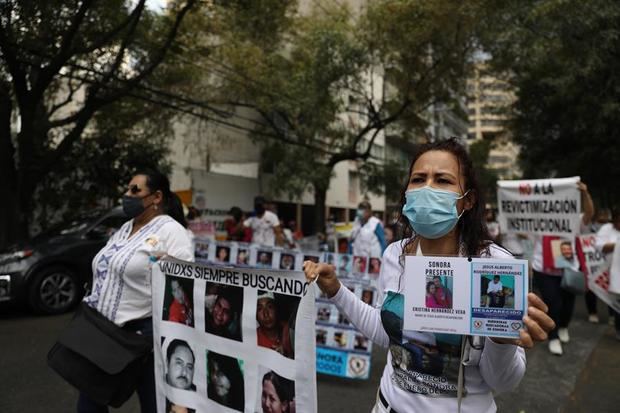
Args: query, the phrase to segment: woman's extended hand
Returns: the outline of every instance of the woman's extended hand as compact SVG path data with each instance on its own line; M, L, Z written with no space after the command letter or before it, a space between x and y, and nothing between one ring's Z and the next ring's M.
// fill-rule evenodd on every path
M334 296L338 291L341 285L336 275L334 266L324 263L315 263L311 261L305 261L303 264L303 269L308 282L312 282L316 280L316 282L320 289L330 298Z
M533 347L535 342L539 342L547 340L549 332L555 328L555 322L547 315L548 307L539 297L532 293L528 293L528 314L523 319L525 325L528 329L520 329L520 339L510 339L492 338L492 341L503 344L514 344L528 349Z

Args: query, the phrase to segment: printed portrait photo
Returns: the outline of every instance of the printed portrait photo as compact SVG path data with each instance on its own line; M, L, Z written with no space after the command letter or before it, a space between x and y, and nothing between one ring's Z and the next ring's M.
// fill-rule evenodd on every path
M308 254L310 255L304 255L303 261L310 261L315 263L319 263L320 259L320 255Z
M271 292L259 290L257 297L256 319L257 321L257 345L263 347L271 349L279 353L288 358L294 359L295 322L300 299L300 297L290 296L282 294L275 294Z
M354 338L354 349L357 350L364 351L368 351L368 339L362 335L360 334L356 334Z
M241 266L249 265L250 252L249 249L245 248L239 248L237 252L236 263L238 265L243 265Z
M237 411L244 411L245 395L243 369L243 361L238 359L210 351L206 353L207 365L207 397L211 400L221 405Z
M283 270L294 270L295 264L295 256L291 254L283 253L282 253L280 257L280 261L279 268Z
M328 331L323 329L316 329L316 344L319 345L326 345L327 339Z
M258 250L257 253L257 259L256 266L259 268L272 268L273 251L263 250Z
M166 399L166 408L165 412L168 413L195 413L195 410L190 408L173 403L170 400Z
M166 276L164 300L162 315L162 320L179 323L190 327L194 326L193 292L194 280L171 276Z
M258 384L259 396L256 403L261 405L256 408L256 413L295 413L295 385L294 381L285 378L272 371L262 367L259 371L259 377L260 381Z
M426 283L425 287L426 293L426 297L425 306L428 308L452 308L453 302L452 297L453 281L452 277L444 276L436 276L432 277L426 277Z
M346 277L351 271L351 267L352 259L351 255L347 254L340 254L339 257L338 263L337 270L339 276L344 276Z
M559 269L570 268L575 270L579 270L579 265L573 242L567 239L555 239L550 242L553 258L554 268Z
M336 255L333 253L326 253L325 256L325 263L326 263L330 265L336 266Z
M206 262L208 259L210 243L207 243L199 241L195 241L195 257L196 261L201 262Z
M331 314L331 310L330 306L321 306L317 307L317 320L319 321L323 321L328 322L330 319Z
M343 313L339 312L338 317L338 324L343 325L350 325L350 321L349 320Z
M238 341L242 341L242 327L241 323L243 310L243 293L244 289L240 287L226 285L210 282L206 282L205 305L205 332L222 337Z
M371 277L371 278L375 279L379 276L381 268L381 258L373 257L372 256L369 260L369 264L368 273Z
M334 334L333 339L336 346L340 348L346 348L348 343L347 332L345 331L335 331Z
M216 253L215 262L220 263L230 263L230 247L226 245L216 245Z
M480 305L481 307L514 309L515 302L514 297L514 290L515 284L514 276L510 275L497 275L485 274L481 276L481 290Z
M196 391L196 387L193 382L194 376L195 360L195 353L187 342L179 339L173 339L168 345L165 352L166 356L165 382L172 387L183 390Z
M369 305L374 305L374 291L371 289L364 289L362 292L361 296L361 300L365 303Z
M352 271L353 274L359 277L361 277L366 273L367 265L367 257L363 256L354 256L353 258Z

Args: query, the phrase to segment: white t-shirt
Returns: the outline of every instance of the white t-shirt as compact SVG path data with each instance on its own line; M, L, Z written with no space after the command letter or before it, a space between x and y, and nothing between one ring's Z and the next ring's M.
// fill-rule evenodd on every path
M250 217L244 221L244 226L252 229L252 242L258 244L268 246L275 246L275 237L274 228L280 225L277 215L270 211L266 210L262 216L263 217Z
M613 223L607 223L602 226L596 234L596 248L602 249L605 244L610 243L618 243L620 235L620 231L617 230L613 225ZM613 253L605 253L605 259L608 264L611 264Z
M129 238L133 224L133 220L126 222L108 241L105 247L101 249L92 261L93 279L91 294L85 297L84 302L121 327L128 321L146 318L152 316L151 291L151 265L150 256L163 254L183 260L194 261L193 247L186 229L168 215L162 215L156 217Z
M381 391L392 408L400 412L457 412L458 397L430 395L404 389L398 380L403 377L402 371L396 372L394 365L398 366L399 362L393 360L393 345L382 321L382 308L386 299L393 297L395 293L401 293L403 268L399 262L403 249L401 240L388 246L383 255L383 263L378 281L378 299L375 307L365 304L343 285L332 300L360 332L379 345L390 348L380 384ZM479 343L473 348L466 339L465 353L463 358L465 395L462 400L461 413L483 413L497 411L492 393L500 393L514 389L519 383L525 373L526 363L524 350L518 346L496 343L487 338L473 337L472 340ZM424 332L407 332L407 338L410 343L418 343L419 348L436 348L436 335ZM442 385L442 377L412 371L407 374L416 378L411 385L416 386L424 380L433 381ZM511 258L510 253L491 243L489 256L495 258ZM408 364L416 362L409 359Z
M501 281L500 281L496 283L493 281L492 281L488 284L487 293L487 294L501 292L503 288Z

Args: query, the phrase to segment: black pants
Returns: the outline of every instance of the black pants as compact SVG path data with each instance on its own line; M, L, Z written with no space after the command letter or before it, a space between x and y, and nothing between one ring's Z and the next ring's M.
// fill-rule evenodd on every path
M585 294L585 301L587 309L589 315L597 314L597 298L595 294L591 291L587 291Z
M152 352L151 354L136 390L140 401L141 413L157 413L156 398L156 393L154 371L154 357ZM91 399L85 394L80 392L77 407L77 413L109 413L108 407L97 403ZM152 336L153 332L152 325L152 318L129 321L123 328L132 331L140 331L142 334Z
M535 287L539 290L543 300L547 305L549 309L549 315L556 324L556 328L549 333L549 339L558 339L558 328L564 328L568 327L573 314L575 299L575 295L561 288L561 276L546 274L533 270L533 282Z

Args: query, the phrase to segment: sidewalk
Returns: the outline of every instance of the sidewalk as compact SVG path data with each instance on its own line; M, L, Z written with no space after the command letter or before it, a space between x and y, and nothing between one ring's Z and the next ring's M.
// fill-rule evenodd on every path
M616 340L614 328L609 326L601 338L588 360L577 381L575 388L568 401L562 408L560 412L615 412L620 410L620 341Z

